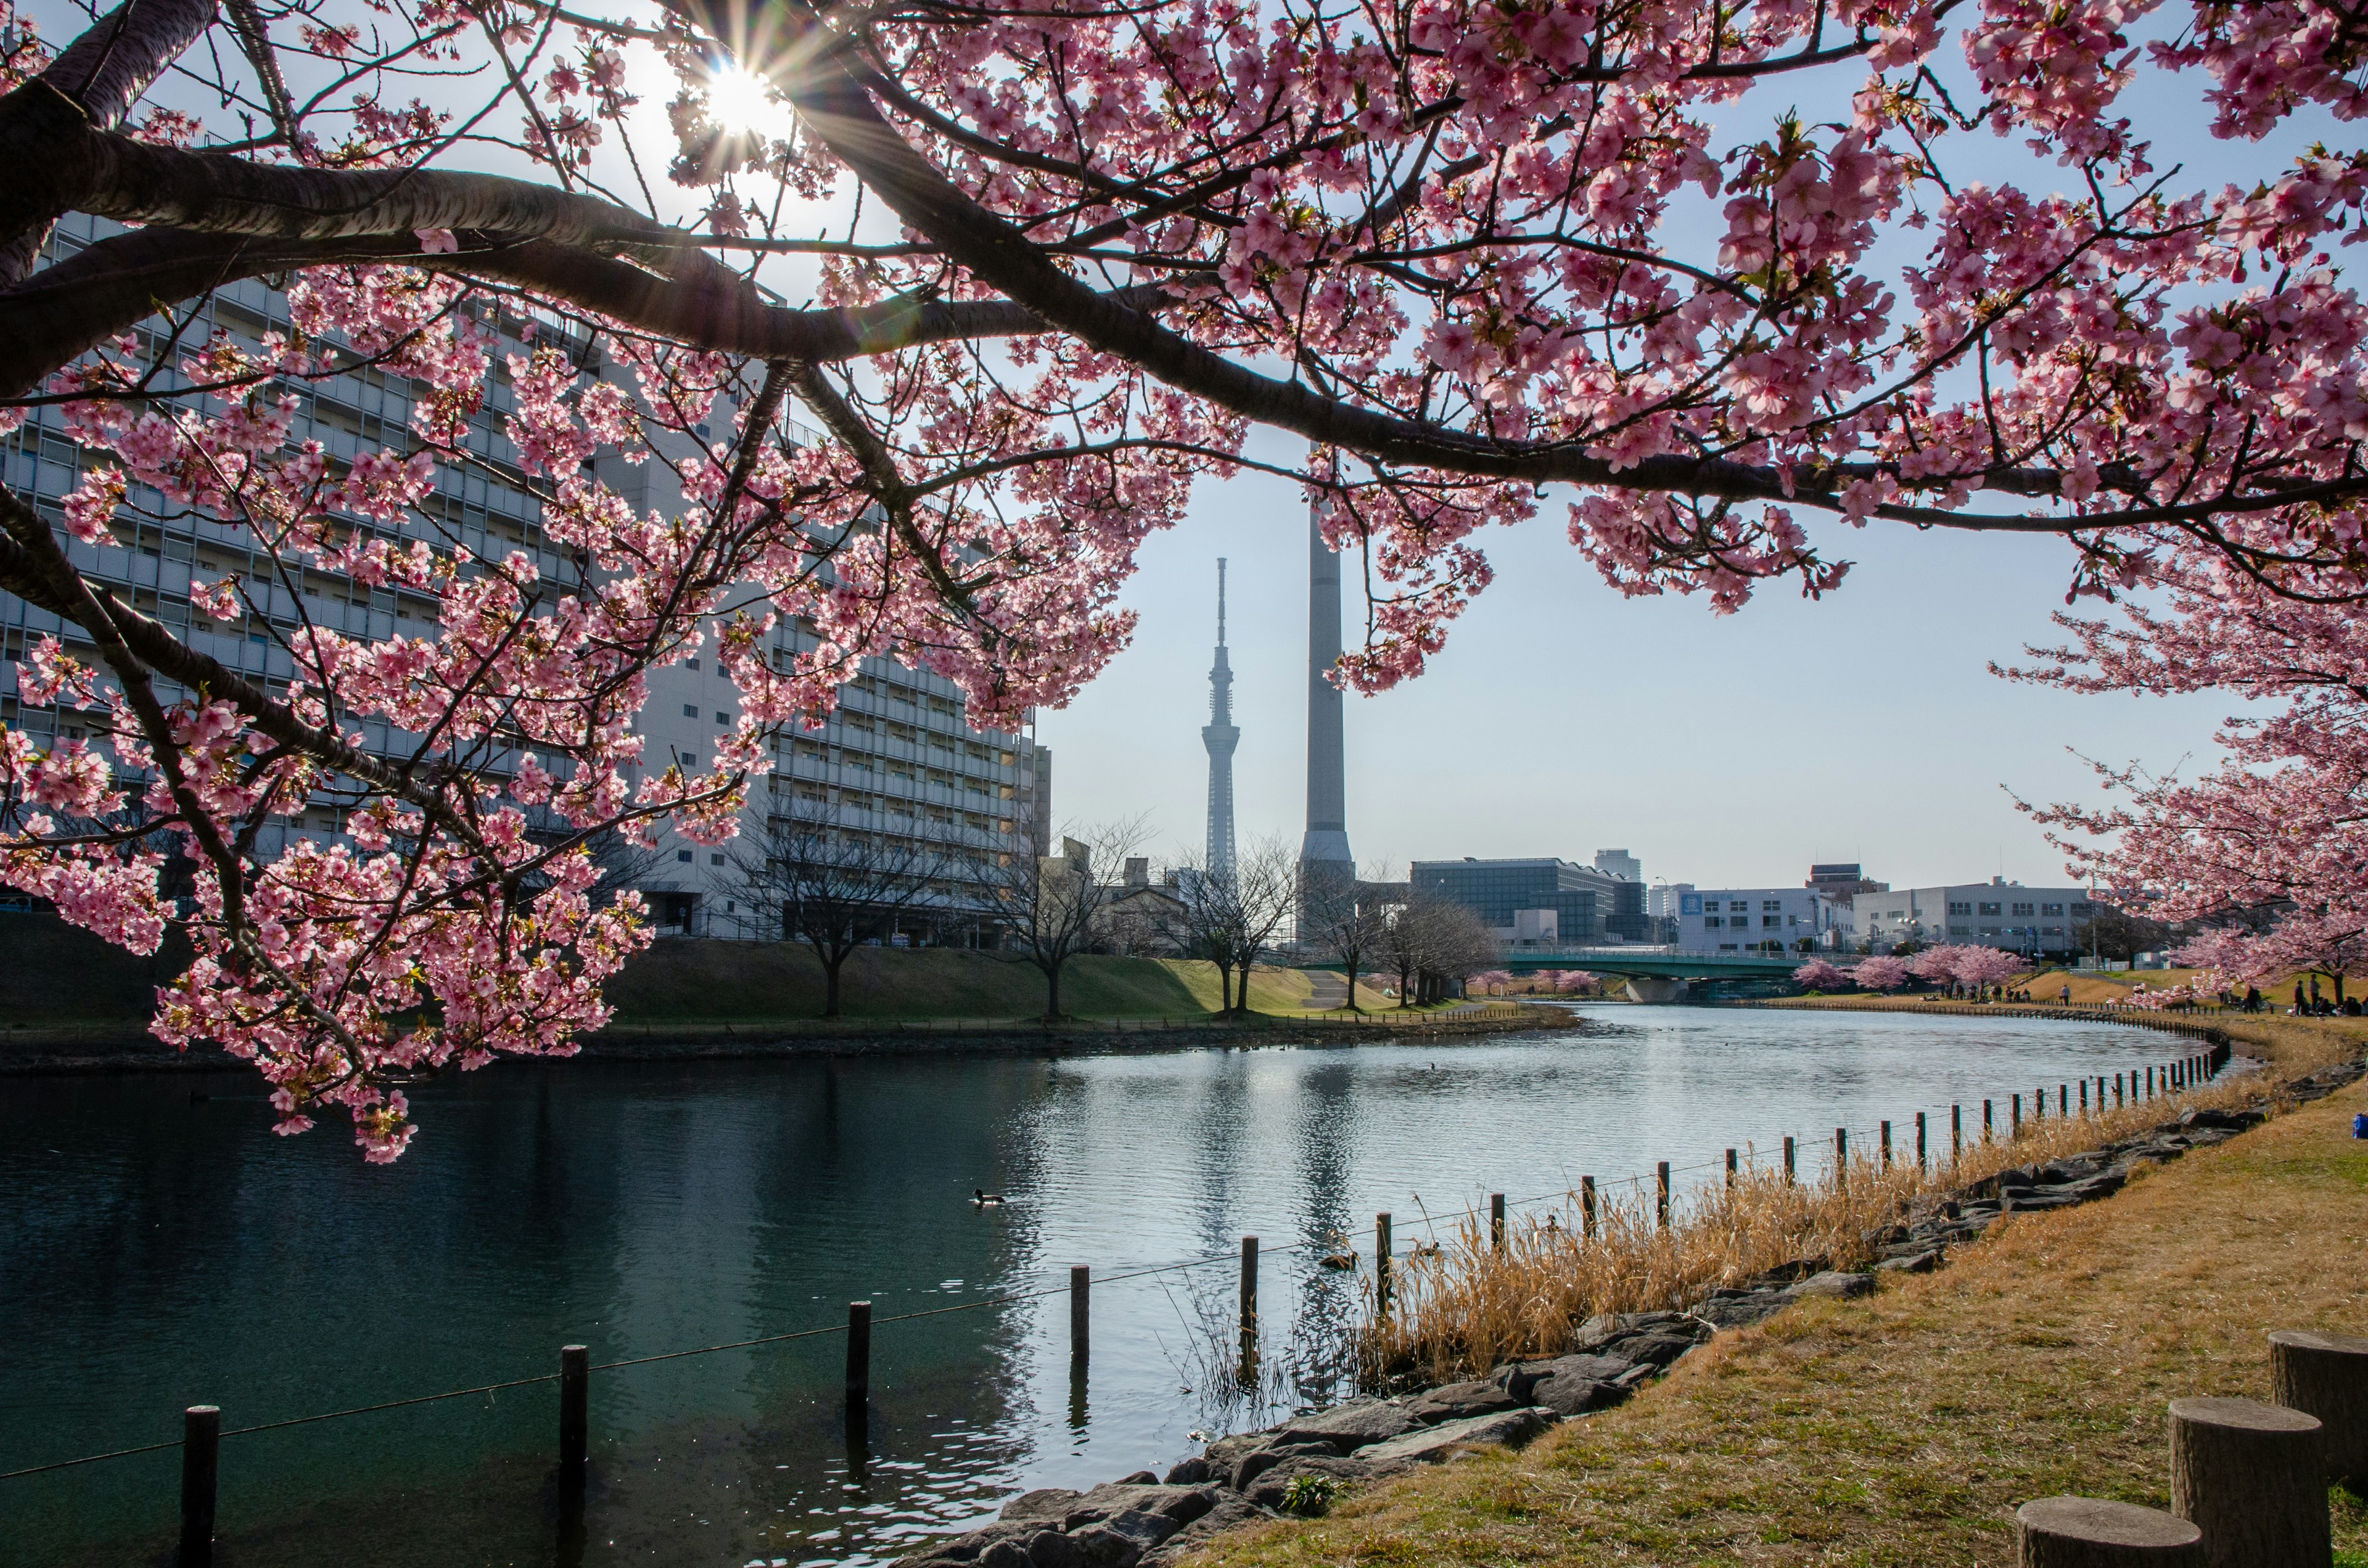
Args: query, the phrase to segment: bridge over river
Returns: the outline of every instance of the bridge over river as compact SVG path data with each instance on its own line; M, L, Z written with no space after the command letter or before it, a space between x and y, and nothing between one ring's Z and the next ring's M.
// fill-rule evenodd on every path
M1685 950L1665 946L1619 945L1600 947L1512 949L1499 954L1495 966L1519 975L1551 970L1580 970L1626 980L1631 994L1640 1001L1670 1001L1685 994L1691 983L1723 981L1789 981L1794 971L1816 954ZM1299 968L1338 970L1338 963L1308 962Z

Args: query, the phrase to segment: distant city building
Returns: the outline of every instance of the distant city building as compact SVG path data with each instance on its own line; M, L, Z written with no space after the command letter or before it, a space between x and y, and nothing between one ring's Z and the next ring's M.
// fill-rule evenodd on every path
M1901 943L1980 945L2033 953L2068 953L2078 949L2078 927L2103 908L2093 890L2066 887L2032 888L1995 877L1989 882L1888 891L1861 896L1856 904L1861 935L1881 951Z
M1641 862L1625 848L1614 849L1599 849L1594 858L1595 868L1605 874L1631 881L1643 882Z
M1409 869L1412 892L1459 902L1480 916L1500 942L1518 947L1577 947L1609 941L1643 941L1648 934L1643 884L1554 858L1416 861Z
M1860 863L1813 863L1805 887L1822 892L1845 908L1851 907L1857 894L1870 892L1880 892L1888 891L1888 884L1865 879Z
M1679 928L1679 903L1683 896L1696 892L1696 884L1662 882L1648 888L1646 897L1649 939L1656 943L1674 944L1678 939Z
M1799 888L1691 890L1679 895L1678 946L1687 951L1742 951L1771 943L1795 950L1804 940L1816 949L1836 947L1852 939L1851 912L1822 892Z

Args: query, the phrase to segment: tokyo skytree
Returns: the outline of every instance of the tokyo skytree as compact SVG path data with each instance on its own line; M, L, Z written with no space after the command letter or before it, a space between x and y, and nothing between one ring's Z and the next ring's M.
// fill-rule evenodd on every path
M1224 590L1225 559L1218 558L1218 633L1213 664L1210 676L1212 687L1211 722L1201 732L1209 760L1205 869L1212 876L1230 877L1235 863L1235 808L1232 762L1241 731L1232 722L1231 693L1232 676L1225 641Z

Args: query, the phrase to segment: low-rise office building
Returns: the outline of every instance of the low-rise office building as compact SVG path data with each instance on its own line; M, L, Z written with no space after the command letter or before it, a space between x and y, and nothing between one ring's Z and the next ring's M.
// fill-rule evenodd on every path
M1795 888L1712 889L1686 892L1679 896L1678 947L1686 951L1744 951L1773 946L1797 951L1804 942L1818 949L1848 945L1854 939L1851 911L1821 892Z
M1644 884L1557 858L1416 860L1409 870L1413 892L1446 898L1474 911L1500 942L1514 948L1552 948L1645 940L1648 932Z
M1880 952L1902 943L1984 945L2029 953L2068 953L2078 949L2078 928L2102 908L2092 890L2065 887L2029 887L1996 877L1987 882L1888 891L1859 894L1856 903L1861 935Z

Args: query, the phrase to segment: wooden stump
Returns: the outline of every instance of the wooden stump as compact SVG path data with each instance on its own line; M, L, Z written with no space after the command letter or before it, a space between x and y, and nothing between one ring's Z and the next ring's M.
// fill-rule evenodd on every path
M2330 1526L2318 1420L2303 1413L2241 1398L2199 1397L2171 1401L2169 1411L2173 1513L2201 1528L2210 1568L2328 1568L2331 1562Z
M2270 1334L2273 1402L2317 1418L2324 1426L2321 1453L2328 1478L2342 1482L2356 1493L2368 1494L2368 1337L2285 1329Z
M2207 1562L2199 1528L2192 1522L2161 1511L2118 1502L2075 1496L2055 1496L2024 1504L2016 1513L2016 1568L2203 1568Z

